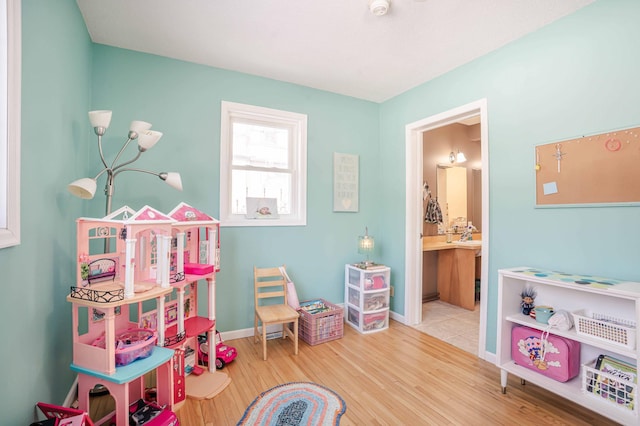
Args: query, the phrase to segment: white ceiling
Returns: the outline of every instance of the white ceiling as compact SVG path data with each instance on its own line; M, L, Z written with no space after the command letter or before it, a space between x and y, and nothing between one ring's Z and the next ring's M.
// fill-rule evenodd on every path
M389 12L383 16L374 16L368 9L368 0L77 0L92 40L98 43L275 79L377 102L381 102L447 72L544 26L589 4L595 0L391 0Z

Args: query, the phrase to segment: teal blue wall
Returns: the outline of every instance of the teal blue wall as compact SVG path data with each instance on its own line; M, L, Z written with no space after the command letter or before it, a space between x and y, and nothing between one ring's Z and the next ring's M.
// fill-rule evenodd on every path
M0 388L0 422L4 425L25 425L31 423L36 401L61 403L69 390L73 377L69 369L71 358L71 308L65 299L74 276L73 263L75 256L75 230L74 219L82 214L82 203L70 199L65 192L66 183L87 172L87 110L90 104L91 74L91 43L74 0L23 0L22 5L22 78L21 245L0 250L0 267L3 288L0 300L0 319L2 323L2 349L0 357L3 384Z
M381 105L380 156L385 159L382 194L388 202L382 214L386 224L382 245L394 247L394 257L386 260L395 270L396 285L404 281L404 238L405 216L403 191L405 180L405 125L482 98L487 98L489 127L490 233L487 350L495 352L496 331L497 269L506 267L529 266L639 280L640 234L639 207L535 209L535 173L533 166L536 145L640 124L640 59L636 53L640 35L640 2L629 0L600 1L477 60L418 87ZM396 303L404 301L403 287L397 291ZM398 312L405 309L397 303Z
M217 308L218 330L227 331L253 327L253 266L271 266L286 263L301 300L320 297L337 302L343 302L344 264L359 260L356 243L366 224L374 235L379 231L381 198L379 192L378 104L290 84L126 50L97 45L94 49L93 109L113 109L114 116L104 144L120 147L130 120L139 119L153 123L153 128L163 132L162 140L135 164L153 170L173 170L181 172L184 191L179 192L163 184L156 178L135 173L117 176L113 208L126 204L135 209L147 204L167 212L181 201L219 218L220 104L224 100L308 114L307 177L307 225L303 227L223 227L221 231L221 272L217 277ZM333 213L332 164L334 151L360 155L360 208L358 213ZM103 210L105 202L97 197L89 203ZM99 163L94 161L94 171L99 171Z
M301 298L321 297L342 303L343 264L359 259L354 243L366 224L381 248L376 259L391 266L396 292L392 310L404 314L405 152L405 125L481 98L487 98L489 111L490 244L488 351L494 351L497 268L526 265L640 280L638 238L638 207L534 209L534 145L639 124L640 60L635 56L639 32L640 3L630 0L603 0L503 48L380 105L299 86L149 55L91 44L74 0L23 0L22 245L0 250L0 264L5 289L0 307L5 347L0 357L6 384L0 394L1 423L21 425L30 422L35 401L62 402L71 384L71 313L65 298L72 280L75 254L75 218L84 215L101 215L104 207L100 180L97 197L90 202L73 198L64 190L68 182L99 171L94 137L85 117L88 109L113 109L114 117L105 141L107 155L120 147L131 119L143 119L165 134L159 143L137 163L144 168L181 172L185 190L181 194L150 176L122 174L116 182L115 208L125 204L137 209L146 203L166 212L182 200L216 217L219 213L219 185L220 101L226 100L309 114L308 173L308 223L306 227L252 228L222 228L222 271L218 277L218 323L223 332L252 326L251 266L287 263ZM335 151L360 155L360 212L332 213L332 155Z

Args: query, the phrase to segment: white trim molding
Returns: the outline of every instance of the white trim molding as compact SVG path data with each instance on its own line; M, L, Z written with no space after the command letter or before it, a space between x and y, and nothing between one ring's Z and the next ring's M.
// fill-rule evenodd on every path
M250 105L222 101L221 108L220 163L220 218L221 226L306 226L307 162L307 116L303 114ZM232 189L232 171L241 167L232 165L233 158L233 130L232 126L234 122L242 122L279 128L287 129L289 140L287 170L274 168L267 165L252 168L263 172L278 171L290 174L291 181L289 214L280 212L277 216L267 219L257 219L233 212ZM247 197L257 197L251 194L251 188L247 188ZM269 195L264 194L264 199L268 199Z
M478 356L485 359L487 315L489 249L489 165L487 99L482 99L409 124L405 126L406 162L406 208L405 251L405 291L404 324L412 326L421 323L422 307L422 296L420 292L422 284L422 225L423 221L422 200L423 164L423 133L474 116L479 116L481 125L482 189L482 244L480 314Z
M6 0L3 20L6 19L6 38L2 41L4 53L2 61L6 68L3 74L6 78L6 104L2 104L3 118L6 120L3 133L0 137L4 139L0 144L0 148L6 149L6 168L2 167L6 171L6 175L0 176L0 207L5 218L0 223L0 249L20 244L20 154L21 132L21 0Z

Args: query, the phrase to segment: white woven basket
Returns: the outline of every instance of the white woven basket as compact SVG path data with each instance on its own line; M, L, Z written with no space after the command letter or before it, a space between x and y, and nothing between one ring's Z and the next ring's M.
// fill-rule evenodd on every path
M589 313L584 310L580 310L572 313L574 320L577 334L588 336L622 346L632 350L635 349L635 331L636 325L635 321L621 319L598 313Z

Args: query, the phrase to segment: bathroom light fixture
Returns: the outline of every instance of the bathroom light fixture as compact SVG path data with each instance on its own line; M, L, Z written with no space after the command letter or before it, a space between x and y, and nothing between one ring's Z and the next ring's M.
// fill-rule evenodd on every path
M362 254L366 254L366 260L360 264L366 267L374 265L374 263L369 260L369 254L373 253L375 247L375 243L374 238L368 235L368 229L369 228L365 227L365 236L358 236L358 253Z
M449 155L449 159L450 163L462 163L466 161L468 161L467 160L464 154L458 149L458 151L456 155L452 150Z
M369 5L370 10L374 15L379 16L385 15L387 13L390 6L390 1L388 0L370 0Z
M109 167L106 162L102 148L102 138L110 124L112 111L89 111L89 118L94 131L98 137L98 148L101 161L104 167L94 178L81 178L68 185L68 191L79 198L90 199L94 197L97 186L96 180L103 174L108 174L105 186L106 203L105 214L111 214L111 203L114 190L114 179L120 172L132 171L154 175L158 177L174 188L182 191L182 186L180 174L175 172L156 172L134 168L124 168L138 159L142 153L153 147L162 136L161 132L150 130L152 124L141 121L135 121L131 123L127 139ZM115 165L130 142L138 139L138 152L131 160Z

